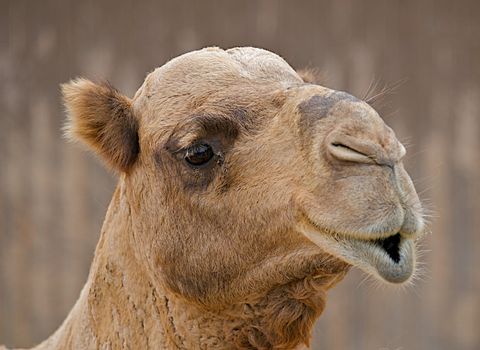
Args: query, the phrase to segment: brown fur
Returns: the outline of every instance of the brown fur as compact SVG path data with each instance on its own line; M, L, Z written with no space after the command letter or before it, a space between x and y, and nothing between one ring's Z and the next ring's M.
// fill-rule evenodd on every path
M132 166L139 152L138 135L137 136L138 123L133 114L130 100L121 94L108 83L96 84L84 79L78 79L62 86L63 95L70 119L66 127L66 134L72 139L77 139L81 140L94 149L107 163L111 168L126 171Z
M371 107L347 94L308 84L278 56L260 49L240 48L226 51L209 48L176 58L150 74L131 101L109 86L78 79L62 87L69 115L68 133L90 146L112 167L121 172L118 186L108 210L88 280L77 303L60 329L37 349L151 348L156 349L291 349L308 346L313 325L324 308L326 292L344 277L351 264L392 282L400 282L408 278L412 264L395 264L372 242L399 232L405 244L401 254L410 255L409 243L422 228L418 198L401 163L402 148L391 131ZM211 145L214 156L209 163L197 168L191 166L184 160L191 146L199 143Z

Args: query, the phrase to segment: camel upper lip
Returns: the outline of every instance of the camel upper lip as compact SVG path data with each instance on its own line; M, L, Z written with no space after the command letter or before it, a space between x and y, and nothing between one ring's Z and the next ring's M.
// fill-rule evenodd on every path
M327 229L323 229L307 218L307 225L302 225L300 229L305 235L317 245L331 254L336 256L359 268L388 282L395 283L400 283L404 282L410 278L415 268L415 247L413 238L409 234L404 235L400 232L378 234L373 237L368 238L362 235L336 233Z

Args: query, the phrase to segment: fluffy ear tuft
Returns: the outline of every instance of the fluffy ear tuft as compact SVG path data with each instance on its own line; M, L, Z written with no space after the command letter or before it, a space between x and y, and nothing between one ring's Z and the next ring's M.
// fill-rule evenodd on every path
M320 74L318 70L314 68L305 68L303 69L297 70L297 73L302 79L305 83L314 84L319 84L321 80Z
M129 170L135 162L139 152L138 123L133 113L130 99L120 93L108 83L97 84L85 79L77 79L62 85L62 93L68 116L65 132L70 139L82 141L92 148L111 168L125 172Z

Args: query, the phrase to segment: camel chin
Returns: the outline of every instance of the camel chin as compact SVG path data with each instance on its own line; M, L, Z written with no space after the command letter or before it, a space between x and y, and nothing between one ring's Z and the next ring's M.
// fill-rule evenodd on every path
M359 235L334 232L330 230L326 230L310 222L302 222L298 229L315 244L332 255L362 270L383 282L391 284L402 284L408 282L414 274L416 266L416 252L415 239L410 235L398 232L386 233L379 238L368 239Z

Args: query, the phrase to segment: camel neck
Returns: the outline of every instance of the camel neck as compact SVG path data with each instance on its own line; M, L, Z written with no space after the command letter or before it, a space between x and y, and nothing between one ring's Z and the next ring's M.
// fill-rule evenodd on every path
M125 201L119 184L110 204L95 253L95 257L90 269L89 277L75 305L62 325L51 337L41 344L35 349L95 349L102 348L121 349L125 348L158 349L176 348L169 341L165 307L165 296L152 283L145 270L145 266L141 265L132 249L131 221L129 205Z
M124 199L119 185L109 207L88 279L76 304L63 324L54 335L38 346L36 350L51 349L131 348L148 349L185 349L206 348L210 349L257 348L293 349L308 344L313 324L324 308L326 291L345 275L347 269L340 265L338 271L315 274L306 271L316 271L325 264L313 254L296 267L296 254L268 263L281 271L290 269L288 275L297 277L287 279L283 282L250 294L226 306L215 309L190 301L172 292L148 273L148 265L138 257L134 250L135 239L132 231L130 208ZM252 271L252 275L265 281L271 268L263 268L258 271Z

